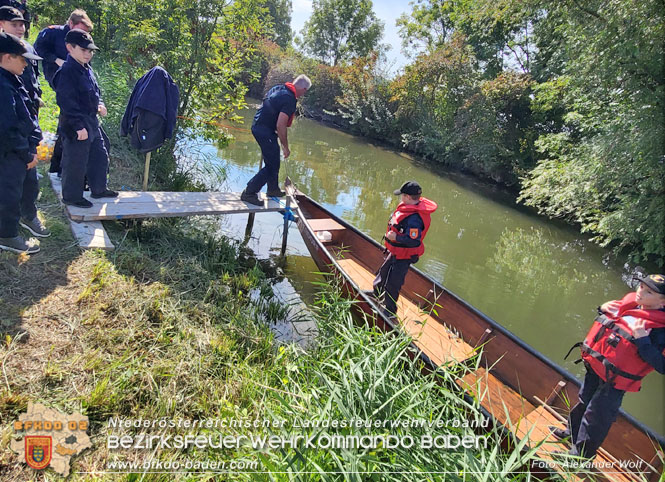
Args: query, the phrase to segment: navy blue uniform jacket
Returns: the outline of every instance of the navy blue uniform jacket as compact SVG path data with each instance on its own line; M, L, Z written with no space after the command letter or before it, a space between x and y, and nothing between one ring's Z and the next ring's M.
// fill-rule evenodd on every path
M10 153L15 153L28 164L32 160L42 136L37 120L30 112L28 106L30 102L28 94L19 78L10 72L0 67L0 134L0 158Z
M648 336L636 339L635 343L638 349L638 352L641 358L652 366L653 366L656 371L662 374L665 374L665 357L662 352L665 348L665 328L653 328Z
M121 133L124 137L132 130L132 126L138 115L137 109L142 109L153 113L165 119L164 138L171 138L174 130L179 103L179 89L166 70L158 66L151 69L138 80L130 97L121 125Z
M38 79L39 73L38 61L26 59L28 63L21 77L21 79L28 93L32 105L28 106L33 109L33 114L37 116L39 108L39 99L41 98L42 92ZM24 41L24 44L28 52L35 54L35 49L30 44Z
M56 100L60 110L60 122L64 134L70 137L76 137L76 131L87 128L91 120L95 121L100 101L100 90L93 71L89 64L83 65L68 55L64 65L56 72L52 82L56 92Z
M289 117L295 113L296 107L296 96L284 84L280 84L273 87L267 92L262 105L258 110L254 118L252 127L261 126L266 128L271 132L275 132L278 118L280 113L283 112Z
M396 235L396 240L392 243L395 245L413 248L420 246L422 239L422 233L425 227L422 219L418 213L413 213L404 219L396 226L400 233ZM418 229L416 238L411 237L411 229Z
M43 64L44 76L51 86L53 86L52 81L55 74L59 67L55 62L57 58L66 59L68 54L65 42L65 36L70 29L69 25L51 25L40 32L35 42L34 47L37 52L43 59Z

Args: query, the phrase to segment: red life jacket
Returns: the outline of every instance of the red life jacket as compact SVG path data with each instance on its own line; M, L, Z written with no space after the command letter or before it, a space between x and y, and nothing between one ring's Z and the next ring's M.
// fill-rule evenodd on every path
M581 346L582 358L597 375L616 389L633 392L639 391L641 387L641 380L654 368L640 357L630 326L622 317L631 316L646 320L645 329L665 328L665 312L657 310L651 310L637 309L636 293L632 292L624 297L616 314L602 314L597 317Z
M399 204L389 220L387 232L393 231L397 234L405 234L399 232L398 226L404 219L413 214L416 213L420 216L424 224L424 228L420 239L421 243L416 247L409 247L401 246L390 241L386 237L385 242L385 248L397 259L409 259L413 256L423 256L425 248L423 242L431 223L431 215L438 207L435 202L421 196L420 202L414 205L401 203Z
M290 91L297 97L296 89L294 84L289 82L285 83L286 88ZM295 117L295 113L293 113L289 118L288 122L287 123L287 127L291 127L294 119Z

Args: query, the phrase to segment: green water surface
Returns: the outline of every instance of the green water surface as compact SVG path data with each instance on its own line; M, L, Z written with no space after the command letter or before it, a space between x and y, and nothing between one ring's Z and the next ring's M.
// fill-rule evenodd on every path
M596 307L608 300L620 298L632 289L629 285L635 268L612 256L568 226L542 218L515 204L514 197L470 177L449 174L400 154L310 120L300 118L288 132L291 156L281 164L280 181L288 175L302 191L378 241L383 235L388 218L398 201L392 192L406 180L417 180L423 188L423 195L438 203L426 241L426 252L417 267L504 326L555 362L580 377L584 368L563 359L570 346L583 338L596 314ZM229 147L219 150L211 146L210 150L227 173L224 190L240 191L258 168L260 151L249 131L254 109L244 111L245 124L228 131L237 138ZM665 377L655 372L647 376L641 393L626 395L622 407L661 434L665 433ZM287 274L292 285L306 299L313 289L308 281L316 279L316 268L294 226L289 232ZM252 241L254 249L270 256L277 252L281 243L282 219L278 214L258 215ZM222 221L224 230L239 236L244 230L246 215L228 216Z

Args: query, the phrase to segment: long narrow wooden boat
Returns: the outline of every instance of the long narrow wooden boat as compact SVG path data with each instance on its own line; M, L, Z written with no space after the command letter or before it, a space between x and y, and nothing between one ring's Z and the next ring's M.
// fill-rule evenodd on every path
M461 364L478 353L478 347L482 346L480 363L455 382L466 395L477 398L495 423L507 430L517 439L529 438L528 444L543 443L538 453L540 458L550 461L552 452L565 449L550 433L550 426L562 427L570 405L576 401L580 385L574 376L532 348L513 334L423 273L411 266L398 302L397 320L388 317L373 297L365 293L371 290L374 276L383 260L383 249L379 244L305 195L291 188L297 203L297 225L314 260L321 272L333 272L340 276L346 293L357 300L353 307L374 317L376 325L388 332L400 330L411 336L417 352L430 371L452 364ZM663 470L663 455L664 439L622 410L592 465L601 480L622 481L658 481ZM426 309L435 305L437 310Z

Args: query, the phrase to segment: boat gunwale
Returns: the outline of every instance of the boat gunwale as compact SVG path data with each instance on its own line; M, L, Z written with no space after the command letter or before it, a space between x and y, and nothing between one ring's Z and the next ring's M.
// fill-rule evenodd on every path
M423 278L432 283L460 304L466 309L470 311L528 353L533 356L563 377L567 382L571 382L577 386L578 390L581 386L581 382L567 370L538 351L509 330L442 285L437 281L411 264L410 269ZM298 191L295 197L303 197L310 203L354 233L378 248L383 248L378 242L329 210L302 192ZM326 252L335 266L350 282L360 296L373 307L375 305L337 262L326 247L316 236L304 217L302 215L303 221L319 248ZM665 436L658 434L649 427L621 408L619 414L638 429L660 444L661 448L665 448ZM417 350L422 354L432 369L436 371L439 367L416 345ZM376 314L380 316L393 330L397 328L380 310L376 310Z

